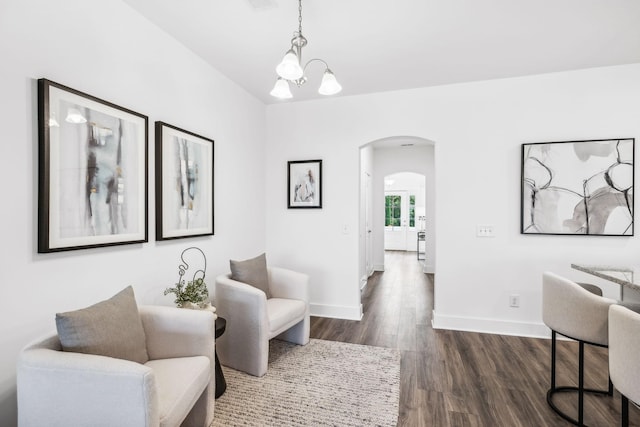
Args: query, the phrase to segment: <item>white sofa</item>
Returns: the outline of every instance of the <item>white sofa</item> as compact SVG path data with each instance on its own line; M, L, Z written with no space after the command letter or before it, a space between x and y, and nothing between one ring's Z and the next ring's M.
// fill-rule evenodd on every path
M217 276L214 299L218 315L226 319L226 332L218 339L217 348L219 359L223 365L257 376L263 376L267 371L269 347L269 340L276 337L283 340L302 345L309 343L310 324L309 305L309 277L305 274L277 267L268 267L268 285L271 298L267 298L265 292L250 285L231 279L229 274Z
M53 334L24 348L18 359L18 419L20 427L50 426L133 427L168 427L187 426L208 427L213 420L215 396L215 317L212 312L142 305L139 310L146 337L147 352L150 360L144 364L108 357L63 351L58 336Z

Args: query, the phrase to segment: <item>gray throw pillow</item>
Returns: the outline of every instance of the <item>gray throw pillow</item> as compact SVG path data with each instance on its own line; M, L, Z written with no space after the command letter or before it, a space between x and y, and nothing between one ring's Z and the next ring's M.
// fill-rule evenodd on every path
M248 284L256 288L261 290L265 293L267 298L271 297L269 290L268 275L266 260L266 256L264 253L254 258L242 261L230 260L231 278L233 280Z
M129 286L111 298L80 310L56 314L56 325L60 341L64 351L99 355L128 360L144 364L149 360L146 348L146 338L132 287Z

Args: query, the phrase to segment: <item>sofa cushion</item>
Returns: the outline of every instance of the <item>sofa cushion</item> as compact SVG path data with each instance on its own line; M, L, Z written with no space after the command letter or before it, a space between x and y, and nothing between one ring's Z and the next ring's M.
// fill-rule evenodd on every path
M268 272L266 262L266 254L262 254L252 259L241 261L230 260L231 278L233 280L248 284L256 288L261 290L265 293L267 298L271 298L271 295L269 291Z
M151 367L155 376L158 393L160 426L179 426L186 417L210 381L211 372L211 360L205 356L186 357L154 360L147 362L144 366Z
M144 363L149 360L146 348L146 340L144 331L132 287L129 286L111 298L80 310L56 314L56 324L60 342L64 351L100 355Z
M300 300L277 298L274 298L267 300L267 314L269 322L269 328L270 338L272 338L294 325L304 318L306 311L306 304L304 301Z

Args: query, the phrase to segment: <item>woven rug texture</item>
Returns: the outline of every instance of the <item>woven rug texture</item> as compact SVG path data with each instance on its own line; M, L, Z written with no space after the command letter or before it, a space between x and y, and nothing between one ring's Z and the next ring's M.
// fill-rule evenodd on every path
M223 366L227 387L226 391L216 402L212 427L235 426L311 426L315 427L330 426L352 427L375 426L396 426L398 414L400 365L399 350L393 349L312 339L305 347L278 340L271 340L268 371L265 376L258 378Z

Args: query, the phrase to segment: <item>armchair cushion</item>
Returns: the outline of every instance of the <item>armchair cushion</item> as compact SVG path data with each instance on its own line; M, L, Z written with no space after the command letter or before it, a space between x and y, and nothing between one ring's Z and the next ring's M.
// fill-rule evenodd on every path
M266 305L269 324L269 332L270 338L275 336L304 319L307 307L306 301L280 298L267 299Z
M145 365L153 370L157 384L159 404L159 413L160 425L173 426L180 425L185 416L194 405L210 381L210 359L205 356L193 356L188 357L154 360L149 361Z
M262 254L252 259L241 261L230 260L231 279L240 282L248 284L256 288L261 290L265 293L267 298L271 297L269 286L269 276L266 261L266 254Z
M105 356L132 361L143 364L150 360L147 352L145 334L132 287L129 286L111 298L80 310L56 314L56 324L60 342L64 351Z

